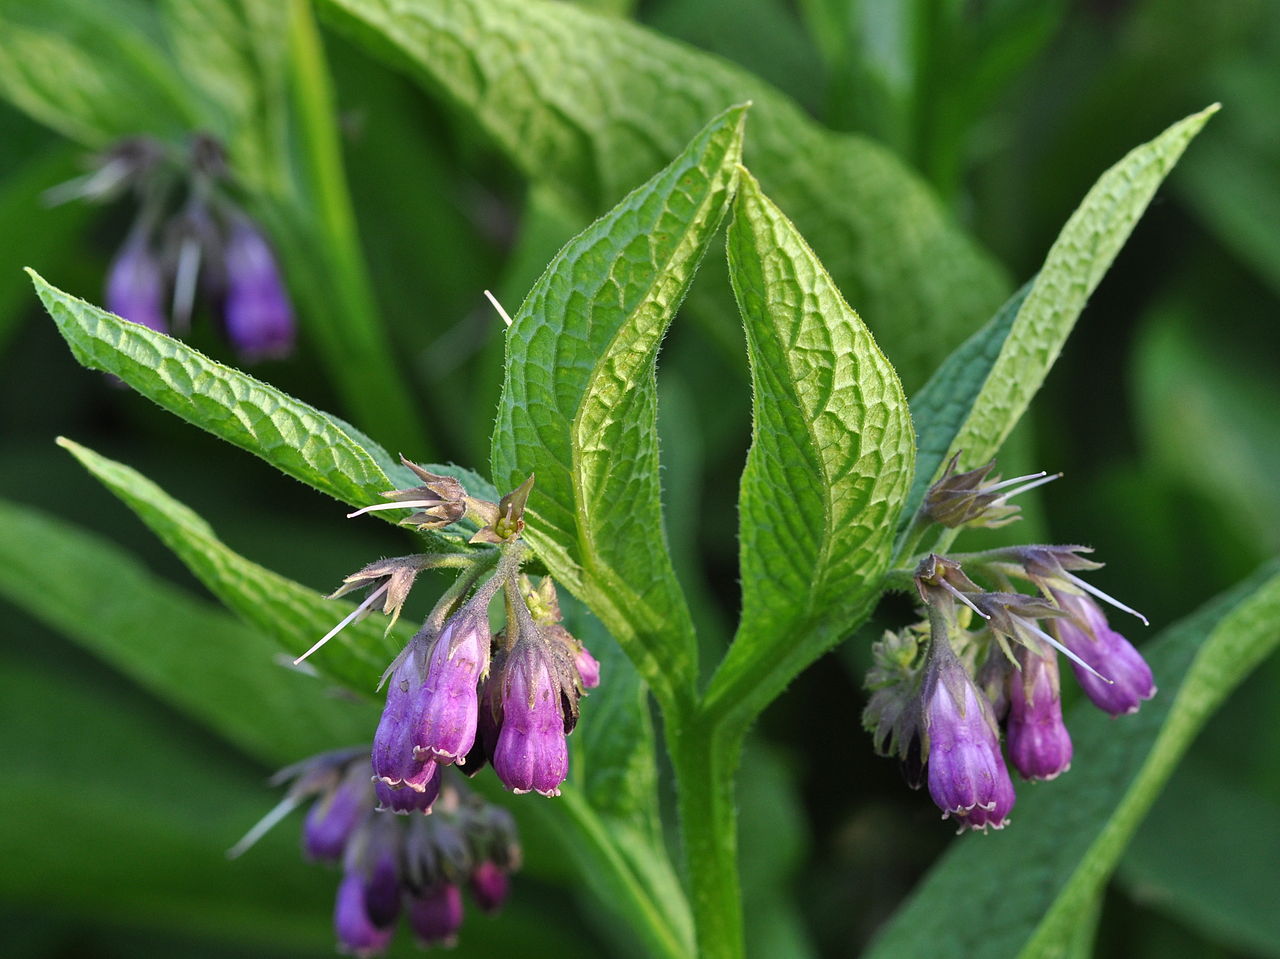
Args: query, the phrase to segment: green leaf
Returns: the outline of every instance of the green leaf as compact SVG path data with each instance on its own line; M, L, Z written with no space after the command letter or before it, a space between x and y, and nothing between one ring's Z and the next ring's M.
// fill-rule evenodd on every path
M262 633L149 573L130 554L88 533L25 506L0 500L0 524L7 533L0 541L0 594L121 670L163 700L195 718L266 764L283 766L309 754L368 739L377 718L367 710L327 699L313 677L278 664L278 646Z
M322 595L242 557L222 543L203 519L132 469L63 438L58 441L168 545L209 590L237 614L275 640L292 656L300 655L350 611L349 603L328 601ZM362 695L372 696L383 670L408 639L402 626L385 639L379 616L349 625L310 661L314 668Z
M1014 323L1035 280L1027 283L1006 302L993 318L952 353L911 401L911 413L917 432L917 452L914 481L902 513L903 521L909 521L919 507L930 485L943 466L956 436L977 401Z
M1211 939L1250 955L1280 957L1280 915L1275 908L1275 865L1280 859L1280 805L1244 783L1224 777L1220 770L1193 755L1176 774L1135 837L1118 870L1117 877L1134 898L1202 932Z
M57 289L29 269L38 294L76 357L86 367L114 374L160 406L211 433L262 458L282 472L351 506L364 506L385 501L379 494L410 476L406 470L389 479L392 458L366 436L335 417L318 410L249 375L212 360L181 341L120 318ZM426 533L432 549L466 549L456 536ZM381 517L393 522L396 518L383 511Z
M15 0L2 0L0 10L0 95L62 134L90 146L101 147L118 138L146 133L178 139L198 126L197 112L173 64L157 42L159 31L153 9L127 0L104 0L90 4L64 0L49 0L36 4Z
M889 151L869 139L822 130L790 100L754 76L717 58L664 38L631 23L593 16L564 4L527 0L451 0L323 0L319 9L373 52L403 67L481 126L510 160L531 179L550 182L587 212L597 213L680 150L706 118L734 103L754 102L746 154L768 193L794 218L850 301L855 302L908 383L922 382L925 373L995 309L1006 294L1006 283L995 263L951 223L928 188Z
M1217 109L1216 105L1177 122L1152 141L1137 148L1102 175L1067 222L1045 259L979 392L960 423L949 420L945 428L955 430L932 474L922 481L926 488L937 476L950 454L962 450L962 468L980 465L994 456L1041 386L1082 310L1164 179L1191 140ZM933 450L942 444L944 427L921 426ZM966 343L963 352L978 350Z
M746 331L754 391L754 432L741 487L740 526L743 614L737 637L707 690L708 709L728 709L749 698L748 712L759 712L794 677L829 648L874 601L890 557L893 525L912 475L914 440L906 398L894 369L791 222L744 171L741 179L728 241L730 272Z
M662 524L656 426L655 361L660 342L727 207L736 174L745 108L737 107L719 116L667 167L572 241L557 255L520 308L508 333L506 380L493 437L492 458L494 481L511 489L531 473L536 475L526 535L555 577L592 608L631 657L656 694L669 700L673 690L692 687L696 668L691 620L667 551Z
M1203 723L1240 682L1280 641L1280 562L1274 562L1171 629L1143 650L1159 683L1160 693L1136 715L1113 720L1083 700L1067 716L1077 756L1070 772L1054 783L1022 786L1011 826L999 834L970 836L956 842L882 933L869 954L886 957L923 954L944 957L1039 957L1052 954L1070 941L1073 926L1098 894L1123 853L1125 846Z

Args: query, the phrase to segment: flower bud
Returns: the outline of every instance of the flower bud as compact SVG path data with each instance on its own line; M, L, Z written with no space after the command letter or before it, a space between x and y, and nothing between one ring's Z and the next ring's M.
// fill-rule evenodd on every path
M1039 650L1019 648L1015 654L1021 669L1010 673L1008 679L1009 709L1006 732L1010 760L1023 778L1031 780L1052 780L1069 768L1072 757L1072 743L1062 716L1059 686L1059 666L1056 653L1042 646Z
M930 794L946 818L955 817L961 831L967 829L1003 828L1015 799L1012 783L1001 755L998 737L989 706L950 649L935 642L933 659L925 686L924 703L925 728L928 741L927 777Z
M224 314L227 335L233 346L248 360L288 355L293 350L295 331L294 316L284 282L268 242L259 230L245 217L238 217L233 223L223 251L227 285Z
M586 689L593 689L598 687L600 682L600 664L584 646L579 644L575 657L575 665L578 671L582 687Z
M365 905L364 884L360 876L352 873L346 873L339 884L335 905L334 924L340 951L360 957L380 955L391 941L393 928L380 928L370 919Z
M491 915L497 913L505 902L509 892L509 880L506 872L493 862L485 860L479 863L469 878L469 886L476 901L483 912Z
M509 656L504 673L501 696L502 719L493 761L495 772L506 787L517 794L534 791L546 796L559 795L559 786L568 774L568 762L562 680L556 675L547 648L538 642L525 642L518 645Z
M488 670L491 640L485 607L466 607L447 622L431 649L424 682L420 694L420 708L414 738L414 757L446 764L463 761L475 742L479 709L478 686Z
M109 311L125 319L162 333L168 332L168 323L165 312L166 288L167 284L163 268L158 258L149 250L147 240L140 233L128 239L109 268L104 301Z
M414 894L409 901L409 918L415 937L425 947L454 945L463 920L463 904L459 888L452 883L443 882L431 888Z
M1093 704L1114 716L1137 712L1142 701L1152 698L1157 691L1151 669L1139 652L1126 638L1111 628L1101 608L1089 596L1060 590L1053 590L1053 596L1069 617L1055 620L1054 627L1059 641L1094 671L1072 663L1077 680Z
M399 915L401 902L400 854L403 836L400 826L393 818L381 816L370 816L348 847L344 860L345 873L358 876L362 884L366 916L376 927L385 928L392 926Z

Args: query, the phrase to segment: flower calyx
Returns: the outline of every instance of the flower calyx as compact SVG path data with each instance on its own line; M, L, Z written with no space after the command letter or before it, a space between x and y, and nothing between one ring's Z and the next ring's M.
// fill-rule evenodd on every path
M522 484L502 498L496 506L488 501L471 500L472 509L482 520L484 524L470 539L471 543L501 544L515 541L525 528L524 513L528 498L535 482L535 476L531 474Z
M965 526L995 528L1017 521L1020 508L1008 502L1012 497L1057 479L1061 474L1051 475L1042 471L1002 481L999 475L990 476L995 466L994 459L982 466L962 473L957 468L962 451L957 451L949 461L942 477L928 489L922 508L922 515L929 520L950 528Z

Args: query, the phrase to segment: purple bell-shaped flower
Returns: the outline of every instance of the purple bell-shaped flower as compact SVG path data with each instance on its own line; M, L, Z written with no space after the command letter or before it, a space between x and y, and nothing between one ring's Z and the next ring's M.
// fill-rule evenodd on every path
M409 901L408 915L415 937L425 947L454 945L463 920L463 904L460 889L454 883L443 881L435 885L412 895Z
M928 742L927 779L931 796L946 818L955 818L961 831L967 829L1003 828L1015 800L1013 786L1002 756L996 727L989 706L961 664L949 648L936 644L930 674L925 683L923 711Z
M109 269L105 293L105 303L109 311L125 319L162 333L168 332L168 323L165 310L167 281L163 267L158 257L151 250L143 232L135 230L126 241Z
M508 656L501 689L501 725L492 760L495 772L506 787L516 793L535 791L546 796L559 795L559 787L568 774L568 754L566 738L566 717L562 700L564 684L545 646L537 641L517 644Z
M226 333L233 346L248 360L289 355L293 348L295 333L293 310L277 262L266 239L247 217L239 216L232 223L222 253L225 266L226 292L224 311Z
M368 815L372 804L372 797L367 767L358 762L351 765L334 787L326 791L313 803L305 818L302 835L303 851L308 858L335 862L341 859L349 840Z
M415 737L425 672L427 640L420 634L414 637L392 666L387 686L387 699L374 739L372 754L373 774L378 780L393 788L405 787L425 793L437 774L436 764L427 759L414 757Z
M1006 729L1009 757L1013 765L1026 780L1051 780L1067 770L1071 762L1073 749L1071 739L1062 717L1059 681L1059 665L1056 653L1045 647L1035 650L1020 646L1015 653L1021 669L1008 675L1008 694L1009 708Z
M337 892L334 916L334 925L340 951L360 957L368 957L382 954L393 936L393 927L380 927L371 920L366 907L364 882L358 874L348 873L343 876Z
M1096 602L1087 595L1055 589L1052 594L1059 605L1070 617L1053 620L1053 625L1060 642L1097 673L1072 663L1076 678L1086 694L1095 705L1114 716L1136 712L1142 702L1153 697L1157 691L1152 671L1142 656L1128 640L1110 627L1105 614Z
M488 671L491 640L484 603L466 607L447 622L431 649L422 688L414 742L413 756L444 764L464 761L475 742L479 709L478 686Z

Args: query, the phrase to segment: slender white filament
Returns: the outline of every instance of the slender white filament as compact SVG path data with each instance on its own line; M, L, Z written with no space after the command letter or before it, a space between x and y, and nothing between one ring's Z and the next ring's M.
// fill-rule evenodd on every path
M486 289L484 294L501 317L508 328L512 326L513 320L491 292Z
M1124 604L1071 573L1067 572L1066 577L1073 583L1089 593L1125 612L1129 613L1137 618L1145 625L1149 625L1149 620L1142 614Z
M296 667L318 650L351 622L366 612L370 606L389 589L390 580L374 591L349 614L306 652L292 662Z
M353 518L363 514L382 510L406 508L411 509L422 509L435 507L440 505L440 500L414 500L376 504L370 505L347 514L347 518Z
M227 850L226 855L228 859L235 859L247 851L272 828L300 804L301 799L293 796L286 796L242 837L234 846Z

